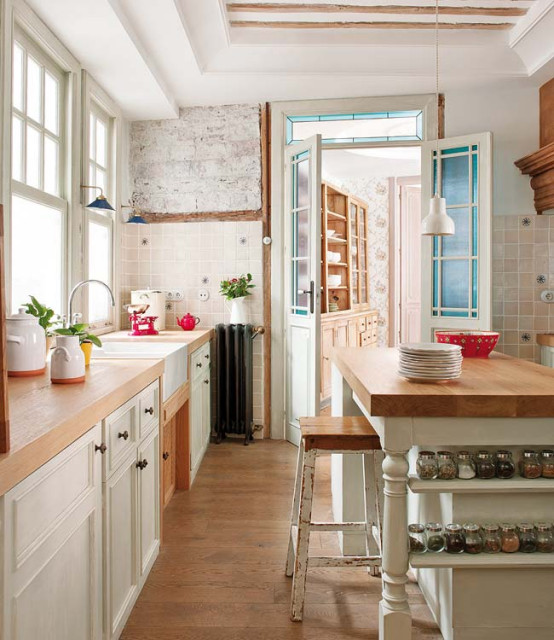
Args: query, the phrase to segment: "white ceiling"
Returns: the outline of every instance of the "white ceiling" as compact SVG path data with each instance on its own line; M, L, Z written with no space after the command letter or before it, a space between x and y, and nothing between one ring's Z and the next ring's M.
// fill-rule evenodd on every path
M390 147L388 148L375 148L344 150L324 150L322 154L322 171L325 177L348 180L355 179L393 177L416 176L420 174L421 168L421 149L417 147Z
M434 33L427 28L345 28L342 24L335 28L282 28L231 26L232 21L330 22L389 22L430 23L434 17L428 13L387 13L391 6L430 6L432 0L343 0L348 5L379 5L378 13L351 11L338 17L330 12L282 12L226 11L226 0L27 0L33 9L122 108L129 119L152 119L177 117L179 106L432 92L434 85ZM512 16L441 14L441 22L456 27L441 30L441 89L483 86L498 80L527 79L537 86L554 63L554 0L441 0L440 7L517 8L527 11L526 15ZM492 30L481 28L459 29L457 23L484 24L501 24L502 28ZM297 1L293 4L335 4L328 0Z

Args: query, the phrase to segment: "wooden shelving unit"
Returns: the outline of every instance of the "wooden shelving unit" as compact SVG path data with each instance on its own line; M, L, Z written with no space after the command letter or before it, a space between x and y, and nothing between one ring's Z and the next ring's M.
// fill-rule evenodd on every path
M516 477L509 479L502 479L494 478L485 480L479 479L462 480L458 479L446 480L422 480L415 476L410 476L409 487L412 492L419 494L444 493L463 494L492 493L498 494L505 493L554 493L554 479L547 479L543 478L531 479Z
M518 552L510 554L504 553L489 554L483 553L474 555L465 553L459 554L450 554L445 552L427 553L420 554L410 554L409 561L412 568L452 568L456 569L515 568L539 568L554 567L554 553L524 553Z

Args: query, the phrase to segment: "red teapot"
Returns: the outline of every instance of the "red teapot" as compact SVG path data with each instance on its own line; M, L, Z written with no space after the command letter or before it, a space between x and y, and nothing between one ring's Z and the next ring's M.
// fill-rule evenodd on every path
M193 330L200 321L200 318L192 316L190 313L188 313L180 319L177 316L177 324L185 331L189 331Z

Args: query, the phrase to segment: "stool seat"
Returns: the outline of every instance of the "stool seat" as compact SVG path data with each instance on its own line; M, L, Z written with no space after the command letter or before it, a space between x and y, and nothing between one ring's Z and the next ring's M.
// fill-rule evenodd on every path
M317 449L331 451L366 451L381 450L379 435L364 416L344 416L339 417L325 416L300 418L300 428L306 451Z
M359 566L368 567L373 576L378 576L381 563L381 509L376 456L381 449L379 435L364 416L346 417L317 416L300 419L301 440L299 449L295 488L292 507L288 554L285 573L293 578L291 601L291 618L296 621L302 620L304 607L307 569L311 567L348 567ZM363 459L365 516L363 521L335 522L313 522L312 510L316 456L330 453L362 454ZM358 532L365 534L366 554L355 556L309 556L310 531Z

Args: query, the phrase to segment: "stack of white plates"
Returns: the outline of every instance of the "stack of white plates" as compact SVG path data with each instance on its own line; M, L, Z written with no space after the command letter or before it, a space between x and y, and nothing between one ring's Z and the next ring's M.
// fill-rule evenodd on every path
M399 348L400 355L399 364L399 374L411 380L426 382L435 382L455 379L461 376L463 358L460 346L456 345L432 343L415 343L413 344L401 344Z

